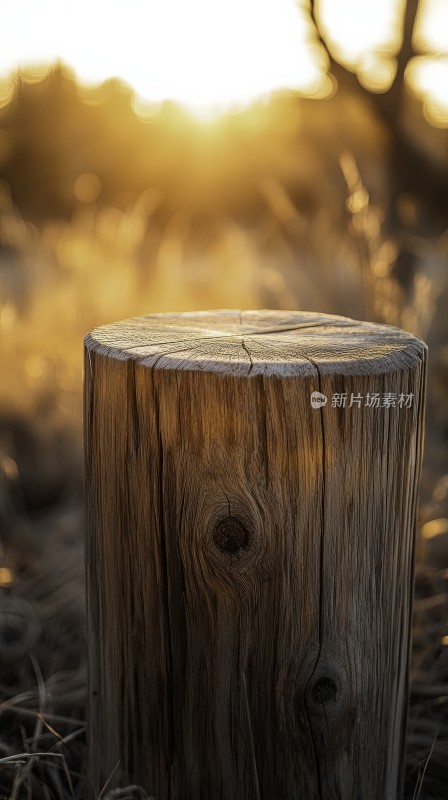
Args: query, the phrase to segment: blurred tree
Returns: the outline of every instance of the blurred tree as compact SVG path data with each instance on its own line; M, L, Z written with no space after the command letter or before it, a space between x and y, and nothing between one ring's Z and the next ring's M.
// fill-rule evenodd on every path
M415 114L418 100L410 89L405 75L412 59L418 54L415 44L415 33L420 3L416 0L404 0L401 43L395 58L395 75L386 91L373 91L366 88L356 73L335 56L324 32L318 1L310 0L310 14L320 46L325 50L329 71L336 80L339 90L361 99L386 129L389 135L389 149L386 170L388 182L387 205L383 234L392 238L398 244L398 255L392 273L406 293L410 292L420 259L426 256L427 248L419 246L425 237L440 239L446 230L448 201L448 130L435 129L425 118L421 106Z

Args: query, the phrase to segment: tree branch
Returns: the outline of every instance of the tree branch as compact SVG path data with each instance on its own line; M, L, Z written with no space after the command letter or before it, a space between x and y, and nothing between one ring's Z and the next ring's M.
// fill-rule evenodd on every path
M392 84L386 92L378 93L372 93L361 84L354 72L335 59L325 39L322 34L316 11L316 0L309 0L309 7L310 17L314 27L318 43L324 50L329 61L330 70L338 82L368 98L370 103L374 105L388 124L395 130L400 115L397 103L399 103L403 87L405 70L410 60L415 54L415 49L413 45L413 37L419 5L419 0L407 0L404 11L403 22L402 42L397 57L397 68Z
M413 38L419 6L420 0L407 0L404 11L402 37L402 43L397 55L397 70L392 84L388 93L394 95L396 91L400 92L404 82L404 77L406 68L409 62L416 53L413 43Z
M354 72L337 61L333 55L322 33L317 16L315 0L309 0L309 9L310 17L315 29L317 41L327 55L330 70L341 88L354 95L364 98L389 131L391 140L391 165L395 174L393 191L416 191L444 205L448 204L448 195L447 170L431 161L418 145L411 141L402 125L402 103L405 71L410 59L415 55L415 49L412 42L419 5L419 0L407 0L404 11L402 42L397 57L397 71L391 86L386 92L380 93L371 92L362 85Z
M328 59L330 71L334 76L339 84L343 84L347 87L358 92L360 91L366 95L371 95L359 82L355 74L349 69L335 59L325 39L322 34L316 11L316 4L315 0L309 0L309 9L310 17L314 27L318 44L322 47Z

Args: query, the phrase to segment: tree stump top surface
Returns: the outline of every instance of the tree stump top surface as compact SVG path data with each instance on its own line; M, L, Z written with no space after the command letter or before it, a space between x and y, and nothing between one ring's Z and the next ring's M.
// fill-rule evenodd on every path
M132 359L147 367L224 373L228 375L286 375L329 374L366 375L390 373L411 367L421 360L426 349L425 343L414 335L392 326L354 320L346 317L303 311L251 310L222 310L148 314L97 327L88 334L85 341L88 354L94 352L120 360Z

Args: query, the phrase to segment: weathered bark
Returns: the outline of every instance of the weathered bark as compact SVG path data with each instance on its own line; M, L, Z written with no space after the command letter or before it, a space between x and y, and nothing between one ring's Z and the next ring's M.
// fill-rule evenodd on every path
M144 316L96 329L86 338L85 383L85 443L88 532L86 539L90 678L90 773L97 792L117 766L159 800L298 800L374 800L400 797L406 712L412 604L415 519L422 446L427 346L420 340L398 329L324 315L294 312L221 311ZM397 393L395 407L349 404L352 395ZM329 399L321 408L311 407L311 392L323 392ZM347 393L347 407L333 407L333 395ZM399 407L399 394L413 395L410 407Z

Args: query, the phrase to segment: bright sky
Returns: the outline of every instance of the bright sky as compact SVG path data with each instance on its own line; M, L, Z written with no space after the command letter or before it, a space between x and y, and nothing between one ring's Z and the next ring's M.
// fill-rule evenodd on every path
M2 9L2 40L0 52L0 77L4 77L18 66L32 66L60 59L73 68L80 82L94 84L110 77L119 77L131 85L143 100L156 102L170 98L197 110L225 108L233 104L243 104L279 88L292 88L308 93L325 93L322 56L310 40L310 26L302 3L295 0L125 0L7 0ZM321 0L319 6L328 40L337 55L358 70L367 84L378 90L385 88L393 73L391 57L398 46L403 0ZM448 0L422 0L418 37L425 46L448 50ZM435 81L424 79L426 93L433 92L432 105L448 106L448 86L444 75Z
M168 98L198 106L244 102L283 86L298 87L312 91L318 88L320 80L320 64L313 49L306 45L306 18L292 0L140 0L78 0L71 2L56 0L10 0L0 50L0 73L5 73L17 66L60 58L74 68L79 80L91 83L99 82L111 76L119 76L131 85L142 98L155 102Z

